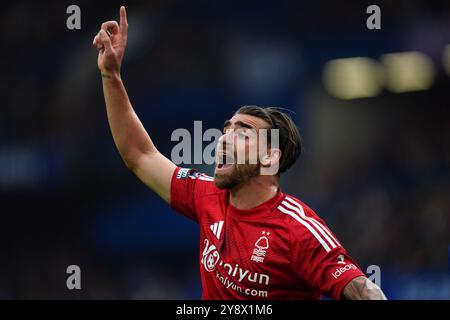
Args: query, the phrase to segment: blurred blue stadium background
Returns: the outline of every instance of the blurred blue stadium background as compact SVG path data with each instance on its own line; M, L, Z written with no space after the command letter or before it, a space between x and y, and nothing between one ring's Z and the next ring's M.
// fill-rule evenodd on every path
M133 105L160 151L169 156L176 142L171 141L171 132L179 127L192 131L195 120L203 120L203 128L218 128L242 104L285 107L295 111L293 117L302 130L306 149L300 161L282 178L283 190L300 198L322 216L362 268L376 264L382 269L381 284L389 299L450 299L450 110L450 6L448 1L377 1L382 13L382 30L366 29L368 1L245 1L237 2L154 0L144 2L130 1L95 4L91 1L77 1L82 13L82 30L67 30L66 25L68 2L44 2L18 1L2 5L0 34L2 62L0 124L0 299L60 298L117 299L199 299L201 290L198 269L198 225L176 214L131 174L122 163L109 132L92 40L102 21L117 19L120 4L128 6L129 41L122 73ZM66 266L78 264L82 271L82 291L71 291L66 288ZM413 52L412 63L402 56L389 60L389 53ZM200 169L211 174L211 166L196 165Z

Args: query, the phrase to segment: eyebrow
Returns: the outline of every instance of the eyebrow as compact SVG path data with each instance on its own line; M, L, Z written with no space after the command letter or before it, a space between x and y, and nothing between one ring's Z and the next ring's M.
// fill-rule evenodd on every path
M255 129L250 125L241 121L236 121L235 124L235 126L240 127L252 129ZM226 128L230 126L232 124L230 120L226 120L224 123L224 128Z

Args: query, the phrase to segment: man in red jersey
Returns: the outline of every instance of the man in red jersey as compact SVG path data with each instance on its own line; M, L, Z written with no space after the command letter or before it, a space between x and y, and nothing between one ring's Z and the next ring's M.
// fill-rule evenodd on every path
M200 269L203 293L202 299L318 299L323 295L338 299L386 299L381 289L366 278L359 268L320 218L307 206L297 199L280 191L279 184L280 175L296 161L301 151L301 138L297 128L291 119L279 109L244 105L224 125L225 132L219 140L214 179L194 170L178 167L158 151L132 108L120 75L121 64L127 41L127 22L125 8L120 8L120 23L109 21L102 24L101 29L94 39L93 44L99 51L98 66L101 72L108 119L115 143L125 163L143 182L176 210L200 224ZM278 137L277 144L269 134L265 140L248 139L252 131L258 133L264 130L276 130ZM247 154L256 147L258 151L258 162L234 163L239 154ZM278 168L270 174L260 174L266 168Z

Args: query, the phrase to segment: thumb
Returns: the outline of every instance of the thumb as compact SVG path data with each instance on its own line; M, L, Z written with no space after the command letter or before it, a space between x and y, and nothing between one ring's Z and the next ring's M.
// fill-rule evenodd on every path
M99 40L100 44L102 44L105 49L105 52L112 52L112 46L110 37L107 34L104 30L100 30L99 35Z

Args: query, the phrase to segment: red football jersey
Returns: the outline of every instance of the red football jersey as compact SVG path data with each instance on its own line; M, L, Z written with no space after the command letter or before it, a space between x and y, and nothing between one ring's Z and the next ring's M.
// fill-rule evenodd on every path
M171 185L171 208L198 222L200 226L200 271L202 287L202 299L320 299L322 294L335 299L341 298L341 293L350 280L364 274L320 218L307 206L293 197L279 191L276 196L256 207L248 210L236 209L229 201L229 191L216 188L212 178L200 173L193 169L177 168L174 173Z

